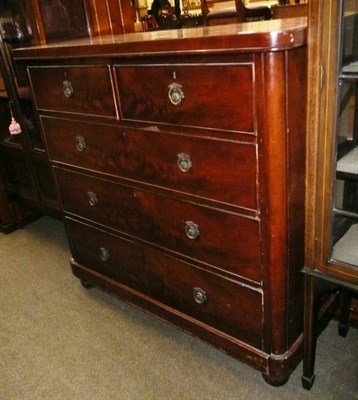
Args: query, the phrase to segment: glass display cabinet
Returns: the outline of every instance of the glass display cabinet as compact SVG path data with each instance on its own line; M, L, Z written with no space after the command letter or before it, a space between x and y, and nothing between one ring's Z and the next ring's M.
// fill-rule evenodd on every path
M337 78L338 90L336 112L336 128L335 171L333 185L334 194L332 207L333 217L331 258L338 263L342 262L354 266L358 266L358 23L357 19L358 7L357 2L352 2L352 7L347 6L351 3L345 0L340 11L340 43Z
M340 301L339 335L343 336L347 335L351 307L354 313L355 296L358 288L358 2L354 0L342 0L331 2L320 0L312 0L309 5L309 78L308 115L307 182L306 217L305 302L305 319L304 340L305 344L303 386L310 390L314 379L314 361L316 340L321 327L322 317L333 311L336 303Z

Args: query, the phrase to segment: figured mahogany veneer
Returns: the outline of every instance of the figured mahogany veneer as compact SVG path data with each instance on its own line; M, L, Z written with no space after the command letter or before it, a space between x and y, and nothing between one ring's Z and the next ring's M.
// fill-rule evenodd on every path
M71 219L66 219L70 238L74 246L73 257L78 263L91 266L94 270L119 282L139 292L203 322L219 330L246 342L255 347L260 347L262 338L262 297L260 291L253 291L239 284L199 268L194 267L187 263L180 262L174 258L144 246L136 244L131 241L76 222ZM207 299L204 306L193 300L193 285L197 288L205 288ZM107 249L109 256L108 260L101 259L101 249ZM84 236L89 238L85 243L79 239ZM252 317L247 321L247 313Z
M190 64L188 65L182 64L166 66L155 64L134 66L123 64L115 67L121 110L121 117L123 121L149 121L155 123L166 123L184 126L192 126L228 130L240 131L254 133L254 104L253 93L254 89L253 70L253 63L223 64L219 60L214 63L206 64L205 68L197 68L201 65ZM168 87L172 84L177 84L181 86L183 93L183 100L175 108L168 100ZM232 102L232 93L237 93L236 101ZM213 96L214 92L221 95ZM197 102L199 94L201 101ZM225 79L218 79L218 77L225 77Z
M96 124L79 121L41 117L43 128L46 136L50 159L54 162L100 172L113 176L117 176L129 181L135 181L190 194L205 199L210 199L248 209L256 210L258 206L256 185L257 177L257 146L253 143L240 143L202 138L192 135L183 135L160 132L156 130L131 129L123 126ZM181 157L189 156L191 166L187 172L183 172L178 165ZM79 136L83 139L86 148L79 152L76 146Z
M114 117L116 117L116 111L113 93L110 76L110 71L108 66L66 66L62 67L37 67L31 68L30 77L37 108L43 110L47 110ZM64 94L64 82L68 82L74 93L66 97ZM41 89L46 86L46 91Z
M85 286L95 285L207 341L260 370L269 384L284 384L301 358L303 289L300 271L303 264L306 59L306 20L290 20L152 33L134 34L71 42L16 50L14 58L26 64L49 156L54 170L72 252L71 264L73 272Z
M61 169L55 169L64 211L93 221L146 241L153 243L202 262L247 278L257 282L262 281L259 266L259 224L256 220L187 202L122 185ZM185 229L188 221L198 226L198 234L196 238L188 238ZM90 198L91 194L95 196L94 205ZM235 228L240 225L240 229Z

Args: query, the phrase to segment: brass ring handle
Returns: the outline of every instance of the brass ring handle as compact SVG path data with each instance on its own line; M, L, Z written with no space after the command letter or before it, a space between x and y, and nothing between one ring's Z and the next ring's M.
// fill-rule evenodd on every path
M102 247L100 249L100 259L104 262L105 262L109 261L110 257L110 253L109 252L106 248Z
M193 290L193 296L196 303L201 304L205 304L207 301L207 296L205 291L198 287L194 287Z
M190 157L190 155L183 153L179 153L177 156L177 165L180 170L185 173L189 171L192 167L192 163Z
M69 98L73 96L74 92L74 90L71 82L67 80L63 81L63 90L65 97Z
M197 239L200 234L198 225L191 221L186 221L185 224L185 232L188 238L192 240L193 240Z
M182 103L182 102L184 98L184 93L182 89L182 85L175 83L173 83L168 86L168 96L171 103L176 106Z
M76 136L75 141L76 139L76 146L77 150L81 152L85 151L87 147L86 144L84 137L80 136Z
M98 204L98 200L96 194L94 192L90 191L88 193L88 201L91 206L94 206Z

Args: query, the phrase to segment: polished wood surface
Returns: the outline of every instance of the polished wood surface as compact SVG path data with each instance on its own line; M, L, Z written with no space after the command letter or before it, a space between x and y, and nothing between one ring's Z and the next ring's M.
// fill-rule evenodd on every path
M154 185L167 194L173 192L194 195L202 202L209 204L216 202L230 204L241 208L258 210L256 181L257 177L256 152L258 147L253 143L235 143L224 140L212 140L208 138L190 135L170 134L158 130L130 129L113 125L98 124L54 118L42 117L42 125L46 136L50 159L57 164L79 167L84 169L100 171L112 177L116 175L123 181L129 183L133 181L142 186ZM182 157L189 158L192 165L188 172L181 170L178 164ZM85 152L78 152L77 143L79 132L86 146ZM207 160L210 153L210 162ZM223 187L227 188L224 192Z
M102 1L104 0L83 0L87 11L87 16L90 27L90 36L101 36L111 34L113 35L134 32L134 15L132 5L130 0L126 1L110 0Z
M308 13L308 5L307 3L303 3L301 4L296 4L278 5L272 6L271 11L271 15L273 19L293 18L302 17L307 17Z
M302 277L300 270L303 266L305 121L306 72L305 19L251 24L112 36L16 50L14 54L17 61L26 65L32 85L32 91L55 175L72 251L71 268L85 286L96 285L198 336L260 370L267 381L275 386L285 383L300 360L302 339ZM73 84L74 93L63 93L64 78ZM107 72L95 77L98 70Z
M60 168L56 173L64 211L93 221L154 244L211 266L219 270L224 270L243 277L255 282L261 282L261 276L259 266L259 222L253 220L186 202L179 201L170 197L161 196L136 188L119 185L103 180L70 172ZM186 225L190 220L198 226L199 234L195 240L188 238L185 232ZM88 192L95 193L98 202L93 207L89 203ZM222 228L224 233L218 234ZM235 229L239 225L241 229Z
M186 126L192 126L224 130L247 132L253 134L254 130L253 68L252 57L247 57L247 59L232 65L225 65L215 60L205 68L198 68L194 65L183 65L163 66L154 64L134 66L123 64L115 68L116 80L118 87L121 117L122 121L148 121ZM183 101L175 107L168 102L168 86L178 82L183 88ZM196 102L198 93L204 100L204 104ZM238 93L237 100L233 103L231 93ZM225 76L226 79L218 80L214 78L218 76ZM220 97L214 95L220 93ZM227 118L228 114L232 118Z
M127 239L123 239L117 236L107 234L101 231L79 223L72 220L68 220L69 235L74 245L74 259L84 265L90 265L99 272L151 298L199 320L208 325L246 342L252 346L259 347L262 339L262 300L260 291L253 291L239 284L201 269L195 268L189 264L181 262L167 255L144 246L139 246ZM193 286L205 288L208 298L204 304L199 304L193 301ZM111 254L108 261L101 260L99 256L100 250L98 246L99 242ZM90 238L85 244L80 238L84 236ZM251 319L247 320L247 313L251 313Z
M61 2L50 0L37 0L46 41L50 41L62 39L63 40L78 37L88 37L89 35L87 23L86 9L83 0L61 0Z
M47 44L33 48L29 47L14 51L14 59L32 59L35 50L37 59L48 59L62 57L72 58L90 56L99 56L112 55L153 54L157 53L176 54L190 53L196 50L204 53L211 52L233 52L237 49L243 52L278 50L290 49L303 46L306 41L307 32L306 30L307 22L306 18L273 20L263 22L255 22L247 24L233 24L221 26L201 27L178 30L155 31L121 35L114 35Z
M35 103L37 108L43 110L53 110L86 115L90 114L95 115L102 115L116 118L116 110L109 70L108 66L66 66L64 67L35 67L30 69L29 73L30 79L30 83L33 89ZM66 81L74 91L68 98L64 94L64 87ZM41 89L46 86L46 91ZM97 101L100 96L101 101Z
M34 42L43 44L49 42L74 38L99 36L111 34L120 34L134 32L134 16L131 1L104 0L66 0L59 2L51 0L24 0L23 5L26 15L30 20ZM22 5L22 0L18 2Z

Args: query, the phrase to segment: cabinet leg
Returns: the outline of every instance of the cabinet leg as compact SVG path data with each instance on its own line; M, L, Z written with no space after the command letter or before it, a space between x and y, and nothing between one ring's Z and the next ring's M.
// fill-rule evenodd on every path
M280 377L265 375L267 374L262 373L262 376L266 383L267 383L272 386L277 387L281 386L288 382L289 378L289 376L284 376Z
M94 286L86 281L81 279L80 281L82 286L87 289L90 289L94 287Z
M305 277L305 294L304 317L304 347L303 370L303 374L301 379L303 388L310 390L313 385L315 377L314 372L315 357L316 353L317 333L318 314L319 304L315 290L315 278L307 275Z
M302 387L307 390L310 390L312 387L315 379L315 375L313 373L312 376L310 378L304 375L303 374L301 379L302 385Z
M340 315L338 327L339 336L346 337L349 327L349 316L350 312L349 307L351 303L352 296L350 292L344 291L343 290L340 294Z

